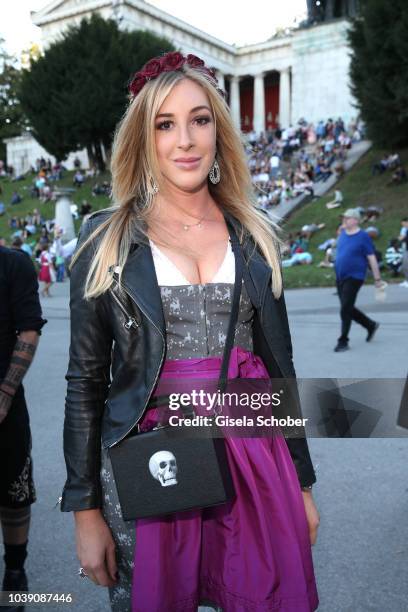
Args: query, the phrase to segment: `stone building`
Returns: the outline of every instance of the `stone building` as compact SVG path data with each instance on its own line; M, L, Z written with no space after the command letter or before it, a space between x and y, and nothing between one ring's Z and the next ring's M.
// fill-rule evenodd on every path
M277 126L287 127L302 118L314 122L340 116L347 122L357 116L349 86L349 61L347 38L348 18L357 8L357 0L321 0L322 11L315 13L316 2L309 0L308 18L300 28L289 28L266 41L243 46L235 46L218 39L142 0L55 0L41 10L32 14L32 21L41 28L44 48L56 39L67 27L96 12L106 18L115 18L122 28L147 30L169 39L178 50L200 56L207 64L216 70L220 84L227 92L232 116L236 124L245 132L254 130L258 133Z

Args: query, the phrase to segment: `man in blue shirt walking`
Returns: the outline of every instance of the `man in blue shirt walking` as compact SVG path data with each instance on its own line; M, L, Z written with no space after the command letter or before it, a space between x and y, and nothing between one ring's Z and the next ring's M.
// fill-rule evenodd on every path
M334 352L341 352L349 349L349 340L348 336L352 320L358 323L368 330L366 341L371 341L380 324L372 320L355 307L356 298L359 290L364 282L368 266L370 265L376 285L380 286L382 282L373 244L369 235L359 227L360 219L359 209L348 209L343 216L343 229L337 242L335 268L338 293L341 305L341 333Z

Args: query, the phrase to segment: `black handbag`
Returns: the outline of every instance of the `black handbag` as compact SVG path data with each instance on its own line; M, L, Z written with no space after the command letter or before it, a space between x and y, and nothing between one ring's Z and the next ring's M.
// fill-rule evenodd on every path
M123 517L126 520L167 515L173 513L223 504L235 498L235 492L227 458L224 439L210 427L163 426L143 433L131 433L118 444L108 449ZM227 384L229 360L234 341L236 324L238 316L244 265L237 236L232 228L231 233L231 243L235 256L235 280L230 318L217 389L224 393ZM161 396L152 399L148 407L162 404L169 397ZM194 416L193 406L181 407L184 416Z

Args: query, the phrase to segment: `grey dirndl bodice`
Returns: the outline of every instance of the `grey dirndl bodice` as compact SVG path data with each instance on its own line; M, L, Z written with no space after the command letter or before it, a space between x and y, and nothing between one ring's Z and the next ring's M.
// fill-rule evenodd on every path
M184 359L214 356L222 356L228 327L233 293L233 284L220 282L197 285L160 286L163 310L166 325L167 343L167 359ZM253 308L243 283L242 288L239 313L236 328L234 346L240 346L247 350L252 350L252 328Z

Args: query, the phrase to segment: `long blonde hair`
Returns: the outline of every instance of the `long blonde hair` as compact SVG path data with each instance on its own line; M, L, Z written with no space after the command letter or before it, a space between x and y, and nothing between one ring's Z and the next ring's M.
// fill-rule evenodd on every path
M129 252L135 227L146 235L145 228L154 205L153 180L161 190L163 183L155 147L155 119L164 101L174 87L181 79L188 78L200 85L208 96L215 122L217 159L220 167L221 179L215 186L209 181L209 190L220 209L236 218L242 226L241 241L245 232L249 233L272 270L272 292L277 299L283 290L280 265L278 227L255 207L256 197L246 159L242 136L233 124L227 104L216 88L214 80L199 69L185 65L177 71L163 73L147 83L129 105L117 128L113 144L111 162L112 184L112 199L115 205L108 209L112 212L108 219L101 223L84 242L74 255L71 266L91 241L103 232L88 272L84 293L86 299L97 297L109 289L113 281L110 271L114 265L122 270Z

